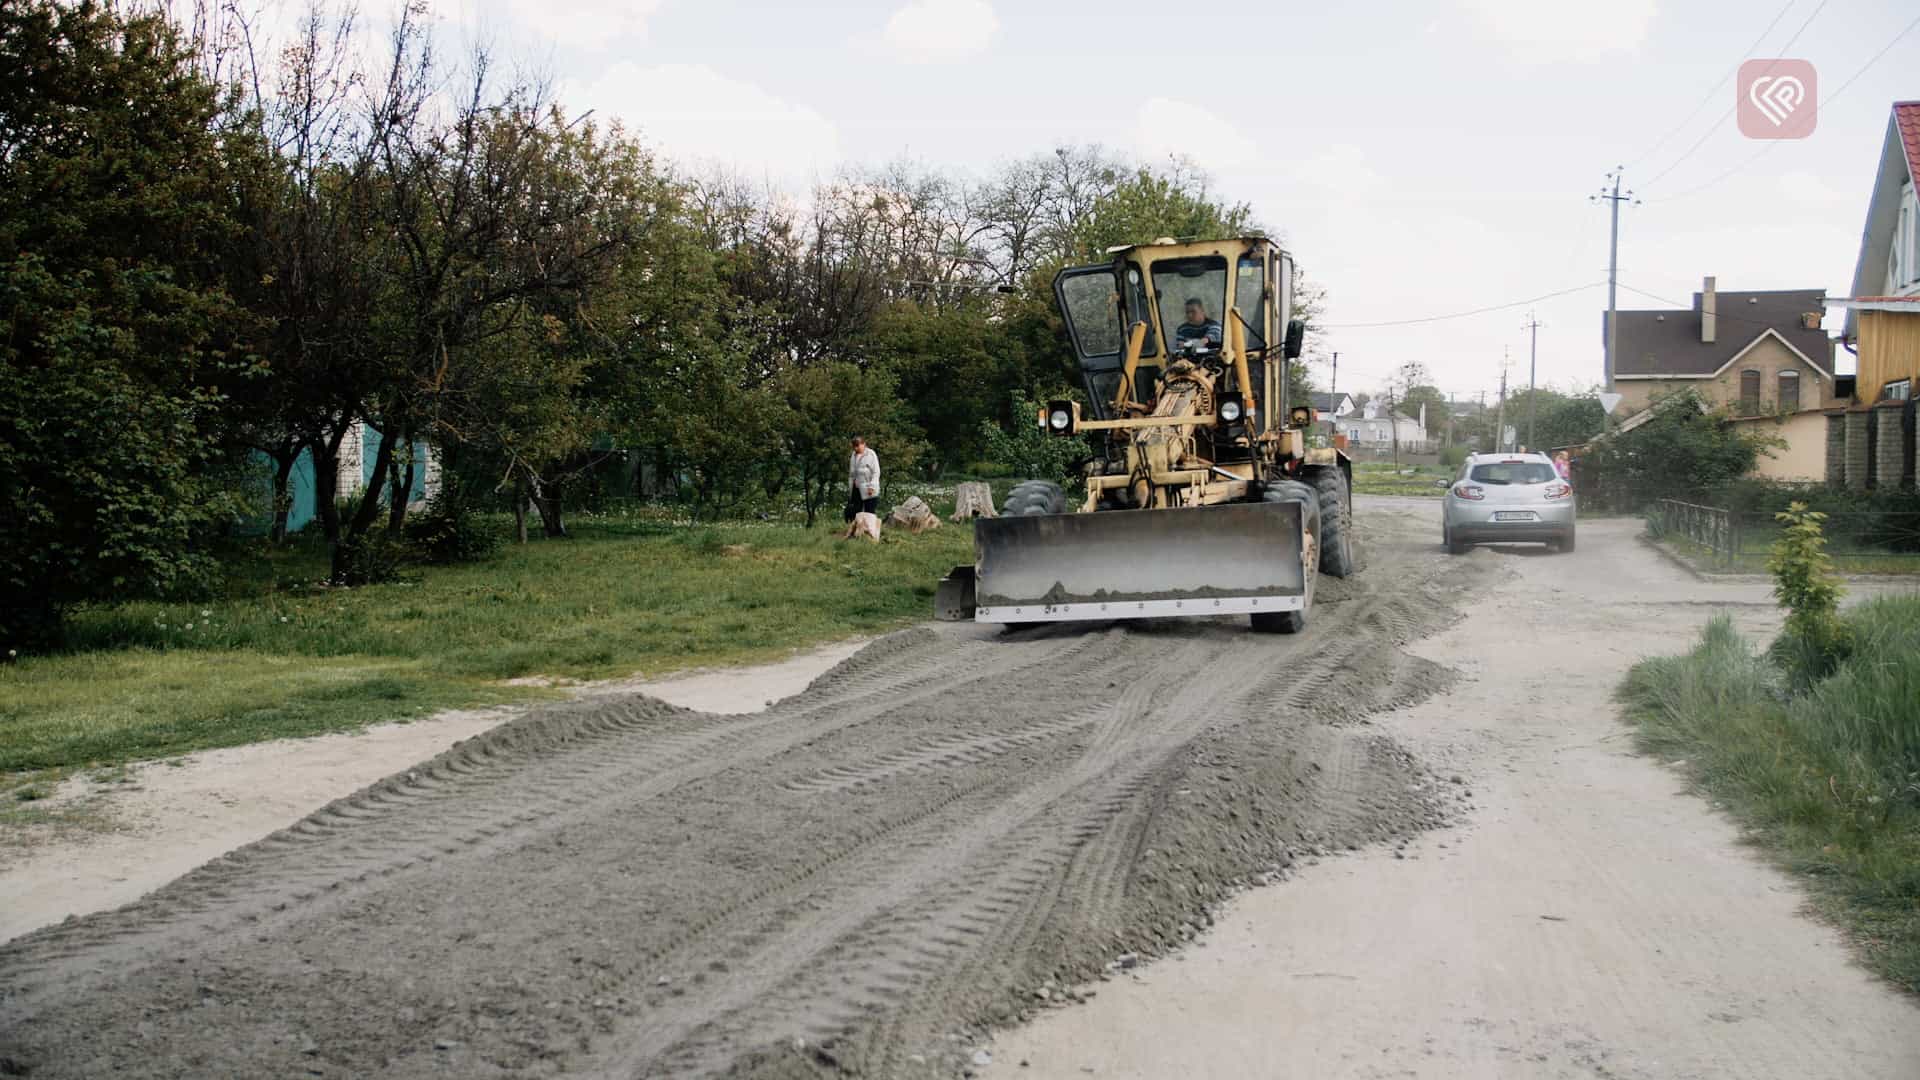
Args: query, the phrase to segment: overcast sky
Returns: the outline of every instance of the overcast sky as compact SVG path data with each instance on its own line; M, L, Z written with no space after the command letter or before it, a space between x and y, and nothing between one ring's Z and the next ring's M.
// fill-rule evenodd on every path
M878 163L903 156L982 174L998 162L1067 143L1097 142L1150 157L1183 153L1212 174L1223 197L1248 201L1329 293L1320 351L1340 351L1339 388L1370 391L1406 359L1426 362L1444 390L1466 396L1497 386L1503 348L1511 348L1514 380L1527 380L1526 307L1400 328L1352 326L1488 307L1605 280L1607 211L1586 201L1616 164L1645 203L1622 210L1621 282L1684 305L1704 274L1717 274L1722 291L1811 287L1846 296L1891 100L1920 98L1920 28L1908 33L1842 92L1841 86L1920 14L1914 0L1442 0L1348 3L1223 0L1214 4L1002 0L817 0L769 5L703 0L436 0L453 34L484 36L555 74L568 107L617 115L672 158L721 160L799 190L844 162ZM1819 71L1818 132L1804 141L1764 143L1743 138L1734 121L1734 68L1745 58L1805 58ZM1605 288L1540 301L1539 381L1564 389L1599 381ZM1621 308L1669 306L1623 289ZM1316 361L1315 381L1326 387L1332 372Z

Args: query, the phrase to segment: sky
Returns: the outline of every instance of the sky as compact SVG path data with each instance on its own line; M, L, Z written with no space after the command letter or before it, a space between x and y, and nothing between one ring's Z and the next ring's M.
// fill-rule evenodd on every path
M907 159L983 177L1002 162L1067 144L1097 143L1153 161L1180 154L1210 173L1219 196L1247 203L1327 293L1324 328L1309 347L1316 384L1332 384L1331 353L1339 352L1338 389L1374 391L1405 361L1422 362L1448 394L1493 399L1505 355L1514 385L1528 381L1528 311L1538 318L1538 383L1571 391L1600 381L1608 235L1607 205L1588 201L1616 166L1641 203L1621 208L1619 307L1684 307L1709 274L1722 290L1812 288L1847 296L1891 101L1920 98L1920 8L1911 0L1439 0L1351 3L1227 0L1212 4L1022 0L818 0L773 5L703 0L432 0L449 36L485 42L554 77L567 108L617 116L663 153L690 166L716 161L799 192L843 166ZM1808 60L1818 73L1818 127L1803 141L1755 141L1740 134L1733 113L1739 62L1776 56ZM1562 294L1461 319L1367 327L1511 304Z

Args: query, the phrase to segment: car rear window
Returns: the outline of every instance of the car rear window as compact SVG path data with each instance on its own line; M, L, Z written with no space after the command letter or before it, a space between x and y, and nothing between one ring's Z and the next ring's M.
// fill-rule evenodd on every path
M1470 479L1476 482L1497 485L1518 485L1547 483L1557 478L1552 466L1539 462L1505 462L1475 465L1471 471Z

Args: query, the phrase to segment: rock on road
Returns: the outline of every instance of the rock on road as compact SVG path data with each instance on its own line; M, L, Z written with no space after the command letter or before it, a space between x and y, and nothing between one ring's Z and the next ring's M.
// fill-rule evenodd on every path
M1611 975L1591 949L1715 940L1707 914L1626 937L1597 934L1582 877L1634 866L1611 823L1523 802L1499 778L1545 769L1562 708L1606 713L1604 668L1637 653L1632 618L1612 627L1555 619L1553 571L1646 557L1625 531L1558 561L1484 551L1454 560L1436 551L1431 504L1363 503L1364 573L1349 582L1323 582L1306 635L1252 636L1238 620L1089 625L1001 633L968 625L916 629L878 641L792 698L750 716L705 715L638 696L558 706L517 720L212 863L130 906L39 931L0 948L0 1065L35 1077L122 1076L934 1076L1013 1068L1021 1053L984 1049L986 1033L1067 998L1121 954L1168 955L1205 932L1209 912L1242 882L1354 848L1240 904L1303 899L1291 940L1336 975L1308 996L1370 1010L1367 1023L1235 1029L1247 1053L1211 1075L1290 1075L1285 1048L1313 1047L1311 1075L1383 1076L1354 1040L1411 1039L1396 1007L1459 1053L1464 1077L1493 1061L1445 1008L1416 1009L1379 985L1398 971L1437 980L1447 1000L1509 1004L1486 1024L1529 1022L1528 1001L1498 973L1540 968L1587 992L1565 1007L1628 1009L1642 982L1674 973L1642 964ZM1654 799L1654 824L1674 835L1669 889L1732 866L1775 888L1764 927L1789 939L1774 963L1811 969L1819 992L1838 994L1842 1034L1801 1040L1823 1052L1868 1047L1868 1066L1911 1048L1875 1025L1912 1007L1865 982L1829 940L1793 915L1791 889L1734 851L1727 828L1700 811L1676 813L1671 775L1608 744L1598 751ZM1426 846L1446 838L1520 858L1567 846L1569 865L1513 886L1530 905L1558 908L1450 969L1444 943L1479 927L1494 885L1458 910L1426 902L1407 884L1448 865ZM1028 1050L1040 1069L1081 1076L1088 1038L1104 1041L1101 1075L1203 1075L1204 1054L1170 1060L1106 1028L1135 987L1121 979L1089 1007L1049 1014ZM1431 638L1458 614L1515 604L1570 634L1590 673L1558 691L1524 663L1489 663L1459 631ZM1315 890L1371 867L1402 884L1336 898ZM1209 947L1145 972L1200 971L1241 928L1230 920ZM1697 628L1705 609L1662 614L1662 651ZM1488 694L1528 719L1517 735L1469 707ZM1775 1021L1810 1001L1781 993L1769 1014L1730 1000L1726 1015ZM1466 824L1425 835L1426 861L1393 859L1390 846L1447 821ZM1757 1071L1736 1055L1740 1075L1915 1075L1887 1072ZM1231 996L1254 975L1219 973L1202 989ZM1454 771L1472 772L1487 808L1474 810ZM1594 944L1571 953L1533 923ZM1145 1039L1152 1010L1122 1017ZM1739 938L1702 955L1737 960ZM1421 940L1394 940L1393 916Z

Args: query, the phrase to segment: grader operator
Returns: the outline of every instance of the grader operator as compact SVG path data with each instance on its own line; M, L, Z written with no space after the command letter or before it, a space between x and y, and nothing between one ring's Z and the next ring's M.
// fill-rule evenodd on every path
M975 519L975 564L956 568L939 585L936 615L999 624L1248 613L1255 630L1291 633L1303 628L1318 573L1343 578L1352 572L1349 458L1335 448L1308 446L1313 408L1286 400L1287 365L1300 356L1304 326L1288 319L1295 271L1291 257L1268 239L1254 237L1192 243L1159 242L1116 249L1110 262L1062 270L1053 285L1083 379L1086 401L1052 400L1035 418L1052 436L1091 440L1081 499L1072 507L1060 485L1038 480L1021 483L1008 495L1001 517Z

